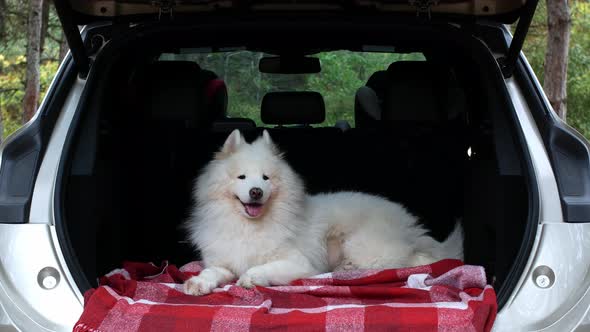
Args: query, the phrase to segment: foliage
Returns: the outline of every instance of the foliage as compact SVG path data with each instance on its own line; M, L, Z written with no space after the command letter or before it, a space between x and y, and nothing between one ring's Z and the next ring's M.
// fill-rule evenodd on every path
M22 107L25 83L26 60L25 56L26 48L27 1L17 0L7 0L6 20L4 37L0 44L0 109L3 129L2 138L7 137L22 125ZM45 39L45 44L41 59L40 69L41 91L40 99L41 101L57 70L58 64L59 44L62 37L61 28L56 14L51 6L48 23L48 29Z
M590 139L590 13L590 1L570 1L572 16L572 24L568 70L567 92L568 96L567 109L567 122ZM544 77L544 63L546 44L546 28L547 14L545 2L541 0L525 43L523 51L542 85Z
M22 54L11 58L6 58L0 53L0 107L4 132L4 138L12 133L22 125L22 102L24 94L24 83L26 59ZM40 67L41 93L41 101L44 96L58 67L58 62L54 60L43 61Z

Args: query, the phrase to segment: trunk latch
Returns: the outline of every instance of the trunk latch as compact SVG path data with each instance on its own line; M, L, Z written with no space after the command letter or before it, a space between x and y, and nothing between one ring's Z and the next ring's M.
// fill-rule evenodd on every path
M160 20L162 19L162 15L168 15L170 19L172 19L173 13L173 9L176 4L176 0L153 0L151 5L158 7L158 19Z
M421 15L426 14L429 20L431 17L431 7L434 5L438 5L438 4L440 0L408 0L410 5L416 7L416 16L420 17Z

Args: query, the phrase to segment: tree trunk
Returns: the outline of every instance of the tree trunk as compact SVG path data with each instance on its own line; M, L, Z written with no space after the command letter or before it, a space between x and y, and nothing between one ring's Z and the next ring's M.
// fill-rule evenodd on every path
M0 103L0 143L2 143L3 142L4 134L2 111L2 106Z
M23 122L29 121L35 113L38 104L40 85L40 76L39 72L40 58L40 41L42 21L42 12L43 0L30 0L28 26L27 34L28 42L26 57L27 62L26 67L26 82L23 106Z
M555 112L564 120L566 120L567 110L567 72L571 22L570 12L567 0L547 0L547 19L548 29L544 76L544 90Z
M63 60L67 53L69 49L65 35L64 36L62 32L62 35L59 50L59 58L60 62L63 61Z
M6 0L0 0L0 40L5 40L6 36L5 37L6 17L7 7Z
M49 13L50 5L50 0L43 0L42 9L41 23L40 44L40 55L43 55L43 53L45 49L45 42L48 30Z

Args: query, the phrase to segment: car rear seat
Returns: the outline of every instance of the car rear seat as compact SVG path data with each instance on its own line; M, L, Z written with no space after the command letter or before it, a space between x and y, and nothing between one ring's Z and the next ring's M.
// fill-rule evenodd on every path
M351 153L356 158L350 158L350 162L357 171L357 186L353 189L367 191L382 195L406 205L413 213L417 214L437 238L442 239L450 232L454 220L460 213L463 165L466 155L466 149L460 129L457 105L465 105L455 100L463 97L457 89L446 89L449 85L449 68L442 65L421 61L400 61L392 64L387 71L387 78L379 80L383 86L378 87L383 94L380 113L380 120L348 131L345 135Z
M200 148L204 143L196 133L208 132L214 122L224 120L227 104L227 92L224 83L213 72L201 69L196 63L187 61L159 61L142 67L135 77L135 111L139 120L143 122L135 140L136 149L131 149L130 162L136 168L128 170L129 180L135 182L131 185L140 189L135 192L142 197L132 199L139 205L131 208L136 214L130 215L126 238L139 239L129 245L130 259L154 260L185 256L190 260L192 253L190 246L179 246L174 239L179 240L185 237L184 231L178 227L188 216L188 210L191 200L192 179L186 170L191 159L201 155ZM164 238L167 243L154 249L149 244L153 241L160 241Z
M151 162L159 164L161 174L166 174L171 178L161 180L169 185L175 185L175 189L186 180L174 175L183 168L187 160L188 151L198 148L198 144L203 142L196 133L207 132L215 121L220 121L226 116L227 98L227 91L223 82L212 71L201 69L196 63L187 61L160 61L148 65L146 69L145 86L144 108L150 116L148 120L148 130L145 134L145 142L149 142L149 148L154 156L160 156Z
M300 92L294 91L284 91L280 92L272 92L265 94L262 101L261 108L261 119L263 123L280 127L287 125L298 125L310 128L312 124L317 124L322 123L325 119L325 104L321 94L313 91L304 91Z

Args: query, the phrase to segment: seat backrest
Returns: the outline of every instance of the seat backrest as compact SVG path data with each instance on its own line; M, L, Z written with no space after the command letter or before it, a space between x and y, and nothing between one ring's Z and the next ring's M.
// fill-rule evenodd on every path
M201 69L196 63L185 61L160 61L144 66L140 83L139 103L143 108L148 118L158 122L164 121L167 125L171 124L180 125L193 125L208 117L204 108L204 101L202 97L204 88L201 81Z
M141 106L145 118L152 123L161 123L168 127L187 127L206 126L221 112L220 107L209 102L207 94L208 84L216 78L213 72L202 70L196 62L184 61L159 61L143 66L136 77L138 89L137 97L137 104ZM224 93L223 89L215 89L209 88L211 96Z
M228 94L227 87L224 81L213 72L208 70L201 70L201 78L205 86L205 98L206 108L214 119L224 118L227 114L228 100Z
M439 228L454 224L450 220L458 214L457 200L462 188L462 163L466 156L462 133L450 125L454 120L449 118L451 104L460 105L455 100L463 97L459 94L448 92L450 68L442 65L421 61L402 61L391 64L387 71L387 77L380 76L381 102L380 118L375 125L356 127L345 133L349 153L355 157L349 159L350 168L357 170L350 182L358 184L353 190L369 191L403 203L424 220L431 230L438 234L445 234L448 230ZM454 109L453 114L462 112Z
M445 104L447 96L445 92L446 84L444 80L445 68L429 62L419 61L399 61L391 64L387 71L388 77L384 92L382 111L382 120L386 123L394 123L431 124L446 120Z
M284 153L287 160L297 173L303 177L309 192L314 193L338 189L335 170L341 166L339 161L342 157L341 153L343 133L342 129L335 127L314 127L310 125L321 123L325 120L325 105L321 94L314 92L273 92L265 95L262 102L261 110L262 120L265 124L277 126L268 130L272 138Z
M209 127L214 120L225 117L227 110L227 89L224 82L213 71L202 69L196 62L186 61L158 61L141 66L130 83L134 91L133 96L135 107L139 107L143 118L157 126L164 127L204 128Z
M207 127L215 116L207 107L206 88L214 74L204 71L194 62L182 61L159 61L144 65L139 69L131 83L131 88L135 91L132 105L139 121L137 133L131 136L134 142L129 148L129 163L137 167L129 170L126 179L136 188L134 202L141 205L129 207L137 213L127 226L129 232L148 243L163 238L173 239L179 236L177 225L187 218L186 209L190 201L190 189L184 188L193 181L179 175L179 169L192 152L184 149L186 136L198 127ZM131 249L130 255L153 257L176 255L177 245L174 240L158 248L158 252L154 252L152 247L140 244Z

